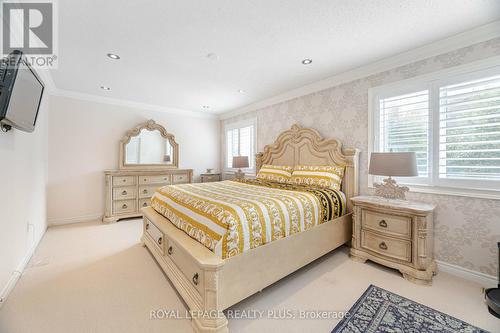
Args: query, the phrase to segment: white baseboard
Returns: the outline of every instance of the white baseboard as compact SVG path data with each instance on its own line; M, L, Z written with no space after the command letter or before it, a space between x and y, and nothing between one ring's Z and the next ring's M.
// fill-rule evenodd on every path
M0 308L2 307L10 293L12 291L19 280L35 251L46 232L46 227L41 235L36 239L34 244L28 251L19 264L16 270L12 274L9 280L2 290L0 294Z
M438 267L439 271L451 274L462 278L468 280L475 282L486 288L495 287L497 286L498 281L496 277L479 272L470 270L459 266L447 263L442 261L436 260Z
M79 216L67 218L49 218L48 221L48 225L51 226L63 225L76 223L93 221L100 220L101 220L103 215L101 214L91 214L87 215Z

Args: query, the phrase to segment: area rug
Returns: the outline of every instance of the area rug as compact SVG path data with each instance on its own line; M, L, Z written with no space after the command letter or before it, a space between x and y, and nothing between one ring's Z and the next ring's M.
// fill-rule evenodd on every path
M376 333L380 332L423 333L482 333L487 331L480 329L458 319L383 289L373 285L368 288L349 311L348 315L333 329L332 333Z

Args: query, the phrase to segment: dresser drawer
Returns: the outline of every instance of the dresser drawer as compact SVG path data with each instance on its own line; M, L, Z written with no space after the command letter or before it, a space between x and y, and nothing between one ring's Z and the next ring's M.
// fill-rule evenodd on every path
M189 183L189 175L187 174L175 174L172 176L173 180L172 183L174 184Z
M411 239L411 219L410 217L394 215L384 213L380 213L364 209L362 212L362 228L373 230L389 235L399 236Z
M143 186L139 186L139 198L151 198L155 192L157 188L163 187L160 185L141 185Z
M113 200L136 199L137 195L137 188L134 186L131 186L127 187L119 187L113 188Z
M152 184L163 184L167 185L171 183L170 175L156 175L154 176L139 176L139 184L143 185Z
M112 182L113 186L122 186L135 185L136 183L136 177L134 176L121 176L117 177L113 177L113 181Z
M150 206L151 204L151 200L150 198L146 198L144 199L139 199L139 209Z
M175 242L169 241L168 243L168 247L166 247L166 255L169 256L186 278L202 295L203 291L203 285L204 281L203 276L203 272L193 261L191 257L180 248L176 246Z
M167 240L164 235L162 231L150 221L146 218L144 218L144 224L145 234L147 234L155 245L158 250L164 255L165 254L165 250L164 250L167 245Z
M411 241L407 240L402 240L384 236L365 230L361 230L361 246L366 249L391 258L397 259L402 261L411 262Z
M133 213L137 211L136 204L136 200L122 200L118 201L114 201L113 204L113 212L114 214L118 214Z

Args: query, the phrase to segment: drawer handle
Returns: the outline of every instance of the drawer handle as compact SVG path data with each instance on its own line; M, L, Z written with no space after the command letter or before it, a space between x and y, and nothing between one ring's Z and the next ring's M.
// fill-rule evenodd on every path
M379 223L379 226L385 228L387 228L387 222L385 220L381 220Z
M124 179L121 181L125 183L126 181L126 179Z
M171 255L173 254L173 249L171 245L168 249L168 254Z
M143 205L143 207L147 207L147 202L144 202Z
M162 237L159 237L157 242L158 242L159 245L162 245L162 240L163 242Z
M123 192L122 190L122 195L127 195L127 191L125 189Z
M149 228L149 223L147 223L145 227L146 230L150 229Z
M123 204L122 207L122 209L125 209L129 207L125 204Z
M145 182L148 180L145 178L144 181Z
M194 285L198 285L199 281L199 277L198 273L195 273L192 279L192 280L194 284Z
M145 188L143 191L144 194L147 194L148 192L147 188L146 190Z
M388 247L385 242L383 242L379 244L379 248L383 250L387 250L388 248Z

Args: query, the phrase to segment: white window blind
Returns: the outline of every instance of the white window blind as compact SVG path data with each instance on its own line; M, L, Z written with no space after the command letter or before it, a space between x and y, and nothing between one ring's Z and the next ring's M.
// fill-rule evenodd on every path
M429 92L428 90L422 90L417 92L385 98L379 99L379 133L378 147L377 151L384 152L416 152L419 177L429 177Z
M254 132L255 130L254 125L244 126L244 127L228 129L226 132L227 154L227 167L232 169L232 160L234 156L248 156L249 160L249 168L253 169L255 164L254 141Z
M500 180L500 75L477 80L439 87L439 179L467 179Z

